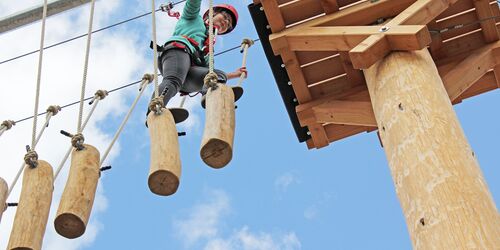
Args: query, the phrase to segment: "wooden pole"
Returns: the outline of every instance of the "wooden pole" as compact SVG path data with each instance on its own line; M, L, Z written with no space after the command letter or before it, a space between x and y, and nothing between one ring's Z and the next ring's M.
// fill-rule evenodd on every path
M2 216L6 209L7 209L6 202L8 194L8 186L6 182L3 178L0 178L0 221L1 223Z
M148 115L147 122L149 129L151 140L151 159L149 176L148 181L148 185L152 193L159 195L166 196L174 194L177 190L180 184L181 168L180 153L179 149L178 136L173 116L169 110L162 108L162 115L156 115L153 111Z
M16 249L31 250L41 250L42 244L45 231L52 199L53 187L53 170L50 164L39 159L37 167L33 169L27 166L25 167L22 184L22 190L13 225L7 249L10 250Z
M500 246L500 216L480 170L479 165L459 123L436 67L428 51L424 50L412 52L394 52L364 71L374 111L384 148L409 231L414 249L494 249Z
M206 119L204 133L201 146L200 154L203 161L208 165L214 168L221 168L225 166L230 162L232 158L235 124L235 112L234 95L231 88L222 84L218 84L215 90L210 89L206 95Z
M96 190L100 174L100 155L97 149L91 145L85 144L85 149L78 151L73 149L72 153L71 166L67 182L64 190L61 199L54 223L55 229L60 235L71 239L79 237L84 234L88 223L95 197Z

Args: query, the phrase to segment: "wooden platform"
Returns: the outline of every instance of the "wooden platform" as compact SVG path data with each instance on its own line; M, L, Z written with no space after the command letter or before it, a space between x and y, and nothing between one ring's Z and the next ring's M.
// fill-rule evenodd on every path
M264 40L262 29L270 29L266 42L270 43L273 53L281 58L294 94L296 102L290 103L289 97L283 96L286 106L295 108L296 115L290 114L292 122L307 128L307 144L309 148L321 148L332 142L363 132L376 131L377 127L362 71L392 51L418 50L428 47L432 55L452 102L456 104L465 99L500 87L499 46L499 31L500 11L496 1L488 0L290 0L254 0L251 10L257 8L265 14L269 27L260 27L256 21L256 13L251 13L260 36ZM295 125L298 136L300 132Z

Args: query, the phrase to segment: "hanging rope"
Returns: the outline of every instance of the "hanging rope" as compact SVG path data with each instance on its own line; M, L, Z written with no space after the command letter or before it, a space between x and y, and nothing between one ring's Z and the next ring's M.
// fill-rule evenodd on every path
M89 104L93 105L92 106L92 107L83 123L82 128L82 133L85 128L94 112L99 102L104 99L108 95L108 91L104 90L98 90L92 99ZM73 148L72 144L68 149L63 159L57 168L54 174L54 181L56 180L59 174L70 155Z
M35 151L36 138L37 128L37 122L39 103L40 90L41 80L42 67L43 55L43 51L45 36L45 31L47 11L47 0L44 0L44 4L42 18L42 23L40 43L40 49L38 65L37 79L36 90L35 101L34 114L32 134L31 151Z
M154 86L155 90L154 91L154 96L157 97L159 96L158 73L157 75L158 61L158 60L157 40L156 27L155 0L152 0L152 34L153 48L154 54L153 59L153 63L154 69L153 67Z
M0 136L6 131L11 129L15 124L16 126L16 122L11 120L6 120L2 122L0 126Z
M78 119L77 134L74 135L72 139L72 145L76 147L79 145L83 145L84 139L82 132L83 107L84 101L86 84L87 80L88 66L90 52L90 48L92 35L92 30L94 13L95 5L95 0L92 0L91 5L89 23L88 27L87 40L85 56L84 68L83 75L81 91L79 111Z
M254 41L248 38L246 38L242 40L240 52L244 53L243 54L242 65L241 69L246 69L246 64L248 52L248 50L254 43ZM243 82L247 75L244 71L240 76L237 87L238 86L241 86Z
M129 119L137 104L145 90L147 84L151 83L154 77L153 75L145 74L142 81L140 88L140 91L138 95L134 101L131 107L126 116L122 122L119 128L115 134L110 144L103 155L100 162L101 166L104 162L109 154L112 148L118 139L118 138L125 126Z
M208 87L212 88L216 87L218 78L217 74L214 71L214 40L217 30L214 30L214 25L213 21L214 13L213 4L213 0L210 0L209 3L209 32L208 30L209 36L209 73L205 76L204 81L204 85Z
M33 160L37 158L38 157L35 151L33 150L32 150L26 154L24 158L24 162L21 165L14 179L9 187L8 193L7 196L8 197L13 189L17 183L26 165L32 165ZM33 147L37 145L41 138L45 130L45 128L47 128L52 117L58 114L58 113L61 109L59 106L55 105L48 107L45 122L34 142Z

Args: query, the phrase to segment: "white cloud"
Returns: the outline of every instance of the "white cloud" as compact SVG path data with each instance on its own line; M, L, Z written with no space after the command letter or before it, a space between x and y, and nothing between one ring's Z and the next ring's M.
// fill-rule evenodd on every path
M86 91L86 96L90 96L98 89L111 89L140 79L145 72L150 72L152 68L151 60L144 57L149 54L143 44L137 44L143 34L130 30L117 28L93 35ZM86 39L83 38L45 51L43 65L40 102L40 112L44 111L48 106L54 104L63 105L79 99L82 79ZM38 53L11 62L0 65L0 80L2 87L0 94L0 120L25 118L33 113L34 98L38 59ZM75 250L91 245L104 227L99 219L106 210L108 201L105 195L105 187L99 183L94 206L86 233L76 240L68 240L56 234L53 224L55 215L68 173L69 163L67 163L55 184L53 200L47 225L43 248L53 250ZM97 147L102 154L113 136L100 129L102 122L112 122L110 126L117 126L138 91L135 87L113 93L100 103L93 117L90 121L84 133L86 142ZM37 148L40 158L49 162L55 170L69 146L69 139L60 135L58 131L62 129L75 133L77 119L78 105L62 110L51 122ZM0 174L10 185L24 157L24 145L30 144L32 120L18 124L0 137L0 152L2 152L2 166ZM47 21L45 46L86 32L89 18L89 4L56 16L50 17ZM0 35L0 61L38 48L41 22L37 23ZM102 27L110 23L109 14L116 10L125 0L119 1L96 1L94 28ZM6 249L16 209L11 208L4 214L0 228L0 248ZM40 3L41 1L19 0L17 1L1 1L0 6L0 17ZM10 203L18 201L21 188L21 179L9 199ZM110 161L121 152L119 142L114 148L108 159ZM38 131L45 119L41 116L38 123ZM85 104L85 113L91 107Z
M300 180L296 173L292 172L287 172L277 177L274 183L276 189L281 192L286 192L291 184L299 184L300 182Z
M294 232L290 232L282 234L262 232L252 232L247 225L235 227L233 231L229 235L225 235L222 229L222 225L224 225L224 219L231 210L230 200L226 192L219 190L211 190L205 193L207 201L194 206L190 211L186 218L173 221L173 231L178 232L178 236L184 244L186 249L191 249L196 245L200 245L202 249L209 250L290 250L301 249L301 245L300 241Z

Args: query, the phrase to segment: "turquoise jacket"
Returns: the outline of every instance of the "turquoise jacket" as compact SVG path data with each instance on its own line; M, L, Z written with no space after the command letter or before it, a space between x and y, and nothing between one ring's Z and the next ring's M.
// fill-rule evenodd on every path
M167 40L167 43L172 41L176 41L181 42L187 45L192 52L196 51L195 50L194 46L185 38L182 36L186 36L191 38L198 42L200 49L202 49L204 43L207 38L207 29L204 22L202 17L200 16L200 12L201 0L187 0L180 19L177 23L172 37ZM208 62L208 58L206 57L206 62Z

